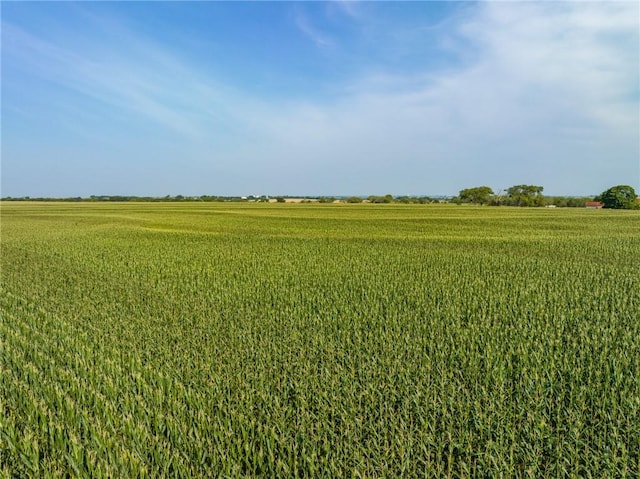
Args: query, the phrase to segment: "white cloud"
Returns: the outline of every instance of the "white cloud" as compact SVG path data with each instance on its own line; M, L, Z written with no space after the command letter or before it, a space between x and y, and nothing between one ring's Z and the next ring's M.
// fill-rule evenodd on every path
M361 8L362 2L357 1L353 0L331 0L328 4L328 9L329 15L335 11L337 11L353 19L358 20L362 18L363 14Z
M47 79L111 107L113 115L122 117L124 124L154 123L185 141L170 152L172 156L187 155L199 183L208 172L217 171L228 189L217 194L239 194L245 189L283 194L455 193L458 189L485 183L497 190L518 183L541 183L550 194L594 194L613 184L640 179L638 25L638 3L532 3L480 2L446 26L456 29L446 34L458 38L448 48L467 48L458 52L465 62L441 71L426 65L410 75L380 69L335 88L342 92L329 102L310 96L305 100L272 100L219 81L165 48L121 26L117 32L122 41L99 50L90 45L75 49L71 33L66 45L53 46L35 33L30 34L3 22L3 54L13 54L21 63ZM334 40L317 30L299 10L295 18L298 28L319 46L330 46ZM162 155L161 149L154 147L153 154Z
M307 15L300 9L296 7L294 15L294 23L301 32L318 46L323 47L334 46L334 41L330 36L323 32L311 22Z
M227 102L231 92L230 88L205 77L195 68L190 66L163 48L121 27L119 31L121 41L107 46L86 44L87 39L70 34L56 45L33 33L27 32L3 21L3 29L6 40L3 48L4 54L11 56L15 62L48 82L54 83L100 104L95 110L104 113L110 110L113 119L118 117L125 127L147 123L161 126L168 132L195 139L211 134L207 124L228 120L231 107Z
M476 12L460 25L459 32L474 49L474 60L456 71L442 73L426 71L414 78L363 79L350 89L352 95L328 105L309 102L280 107L266 119L276 142L270 156L278 164L310 162L310 177L337 168L348 178L371 175L370 189L450 192L477 183L492 183L497 188L520 182L543 183L550 192L581 194L597 192L609 182L629 181L629 176L639 179L638 42L638 3L516 3L492 2L478 4Z

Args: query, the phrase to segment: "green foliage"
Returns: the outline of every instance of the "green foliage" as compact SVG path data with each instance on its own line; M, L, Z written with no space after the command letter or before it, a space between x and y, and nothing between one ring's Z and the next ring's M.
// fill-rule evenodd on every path
M425 196L399 196L395 198L394 197L393 201L398 203L409 204L421 204L438 203L438 200Z
M112 203L5 203L1 204L0 375L0 477L389 477L637 477L640 460L640 329L636 258L640 257L637 211L594 213L585 209L540 210L408 205L287 205L193 202L110 204Z
M357 196L352 196L347 199L348 204L349 203L362 203L362 198Z
M384 203L390 203L394 202L394 199L392 195L388 194L384 196L378 196L372 195L367 198L367 200L371 203L375 203L379 204Z
M464 189L459 192L459 199L463 202L468 202L476 204L487 204L494 193L490 187L486 186L481 186L472 188Z
M501 198L501 204L512 206L544 206L546 202L542 192L544 188L542 186L528 185L523 184L521 185L516 185L511 187L506 190L507 196L506 198Z
M638 205L634 188L628 185L617 185L606 190L599 196L599 200L604 204L604 208L619 209L638 209L640 205Z
M590 197L578 197L556 196L551 197L546 197L546 203L560 207L584 207L588 201L592 201Z

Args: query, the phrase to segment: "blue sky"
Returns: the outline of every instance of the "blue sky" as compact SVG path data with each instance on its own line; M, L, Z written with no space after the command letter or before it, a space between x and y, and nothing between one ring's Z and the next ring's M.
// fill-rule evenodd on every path
M520 183L543 185L547 194L592 195L616 184L630 184L640 191L640 73L639 6L637 2L332 2L2 2L2 196L177 195L248 195L455 194L462 188L488 184L496 191Z

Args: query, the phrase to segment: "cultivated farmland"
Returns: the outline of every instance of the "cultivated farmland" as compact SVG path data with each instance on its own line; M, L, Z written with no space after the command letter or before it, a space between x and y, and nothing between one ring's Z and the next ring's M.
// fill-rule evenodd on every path
M638 477L640 452L640 213L629 211L400 205L5 203L1 205L0 386L0 475L7 477L368 477Z

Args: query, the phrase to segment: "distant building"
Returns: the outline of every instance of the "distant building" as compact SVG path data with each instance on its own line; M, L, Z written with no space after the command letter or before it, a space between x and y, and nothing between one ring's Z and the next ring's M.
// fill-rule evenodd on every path
M590 201L585 203L585 207L587 208L594 209L600 209L602 208L604 204L602 202Z

